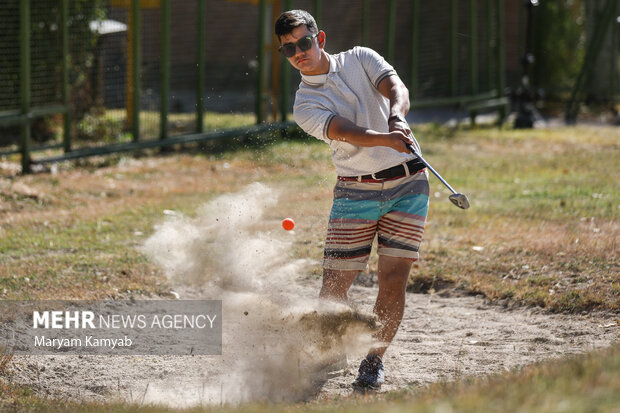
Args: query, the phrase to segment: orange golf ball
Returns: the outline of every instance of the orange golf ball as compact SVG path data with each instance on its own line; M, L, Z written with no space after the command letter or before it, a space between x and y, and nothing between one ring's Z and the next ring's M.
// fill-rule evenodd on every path
M285 218L282 222L282 226L285 230L289 231L293 229L295 225L295 223L293 219L291 218Z

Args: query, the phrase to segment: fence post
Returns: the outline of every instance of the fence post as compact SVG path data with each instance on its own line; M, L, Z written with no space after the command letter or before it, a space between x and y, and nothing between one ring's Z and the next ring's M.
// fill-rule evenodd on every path
M486 5L487 13L486 17L487 17L487 63L488 90L492 90L494 85L493 66L493 52L494 48L493 33L493 9L492 5L494 0L487 0Z
M204 132L204 107L205 85L205 72L206 50L206 0L198 0L198 60L197 64L198 74L197 103L196 117L197 116L196 130L199 134Z
M258 29L257 60L258 65L257 70L257 79L256 102L256 121L258 125L264 121L264 92L265 82L264 78L265 64L265 29L266 7L266 0L259 0Z
M410 97L414 97L418 90L418 70L419 66L418 62L419 50L419 30L420 0L413 0L412 11L411 37L412 47L411 67L410 90Z
M138 141L140 137L140 77L141 55L141 44L140 26L141 21L140 17L140 0L132 0L131 10L132 22L132 44L127 47L132 47L133 51L132 80L133 85L132 90L132 129L133 141Z
M457 0L451 0L450 9L450 90L451 96L456 96L457 92L457 84L458 80L457 75L458 75L457 70L457 40L458 20L457 16L458 12Z
M477 0L470 0L470 5L469 9L470 15L470 48L471 92L473 96L478 93L478 56L477 41L478 41Z
M363 0L362 9L362 45L368 47L370 46L369 42L369 38L370 16L370 0Z
M161 70L160 123L160 139L166 139L168 135L169 94L170 66L170 0L162 0L161 7L161 23L162 27L161 34L161 60L160 64Z
M280 106L281 118L282 122L286 122L288 117L288 113L290 93L290 74L291 70L286 58L282 54L280 58L281 66L281 87ZM285 11L291 10L292 6L292 0L285 0L284 5Z
M497 88L498 96L503 96L505 92L505 69L504 46L504 7L503 0L497 0L496 20L497 40L496 44L497 62Z
M610 104L614 106L617 96L616 90L618 83L616 77L616 73L618 73L618 68L617 64L618 60L618 37L620 24L620 20L616 19L615 25L612 21L612 34L611 32L612 40L612 59L610 59ZM616 16L620 15L620 7L616 2L616 12L614 13Z
M20 0L20 89L21 111L22 115L29 117L20 124L21 143L22 173L28 173L31 171L30 146L30 141L31 125L29 116L30 108L31 67L30 54L30 0Z
M322 1L320 0L313 0L313 18L314 16L316 22L319 29L321 29L320 23L321 25L322 7Z
M394 65L394 49L395 37L396 15L396 0L389 0L388 7L387 31L386 36L387 43L386 46L386 57L388 62Z
M63 117L63 148L65 153L71 151L71 113L70 100L69 77L69 61L70 57L69 44L69 32L68 21L69 9L68 0L62 0L61 9L62 51L62 92L63 102L66 111Z

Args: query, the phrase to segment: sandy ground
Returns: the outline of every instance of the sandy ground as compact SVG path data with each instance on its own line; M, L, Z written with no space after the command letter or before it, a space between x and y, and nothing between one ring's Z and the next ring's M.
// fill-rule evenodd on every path
M155 403L178 407L206 404L239 403L256 400L287 401L328 399L348 396L360 362L370 345L368 325L351 316L349 307L327 308L341 316L336 322L325 323L325 305L316 301L321 281L307 276L319 263L288 257L295 234L258 230L254 224L261 221L262 213L275 205L276 198L269 187L253 184L238 193L222 196L204 205L193 218L170 213L144 244L144 251L165 273L181 299L221 299L223 306L223 355L216 356L15 356L4 379L29 386L39 395L63 399L108 401L116 399L138 403ZM551 315L537 309L507 308L487 304L483 298L409 293L401 327L384 358L387 379L381 391L395 390L408 386L417 387L442 380L454 380L467 376L494 373L539 361L608 346L618 341L620 328L613 316L602 314L572 315ZM324 341L330 334L340 336L350 360L346 368L330 373L329 379L317 389L315 372L317 365L335 357ZM352 315L371 313L377 291L375 287L353 285L349 297L357 312ZM235 247L222 249L221 245Z
M549 315L535 309L507 309L486 304L483 299L474 297L442 297L438 295L408 294L405 315L399 332L385 356L386 382L381 391L394 390L408 386L421 386L441 380L454 380L465 376L489 374L539 361L607 346L618 340L619 328L611 315ZM235 342L230 341L231 332L244 327L240 323L225 327L224 352L222 356L21 356L14 358L10 380L32 387L39 394L62 398L103 401L113 398L141 403L158 403L175 406L186 406L250 400L255 395L242 389L247 382L230 372L240 373L235 356L247 352L258 351L252 341L238 340L239 335L233 334ZM335 398L352 394L350 383L354 380L360 358L359 353L344 369L330 374L331 378L321 388L317 398ZM353 286L349 297L362 309L371 310L377 288ZM319 282L306 280L296 287L306 295L316 294ZM276 366L272 374L279 374Z

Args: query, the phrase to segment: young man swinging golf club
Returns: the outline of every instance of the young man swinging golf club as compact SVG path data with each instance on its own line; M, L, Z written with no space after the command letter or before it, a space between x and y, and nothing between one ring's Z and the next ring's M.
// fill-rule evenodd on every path
M429 200L429 185L425 166L406 147L411 143L419 154L420 149L405 119L410 106L409 93L391 65L371 49L360 47L332 55L325 52L326 34L318 29L314 18L305 10L292 10L281 14L275 24L275 32L280 42L280 50L294 68L300 70L302 78L294 103L294 119L303 130L330 145L332 157L338 176L325 244L321 298L347 302L347 292L359 271L366 268L374 237L378 235L378 293L374 310L383 327L375 334L376 344L359 366L359 374L353 385L355 390L363 393L379 390L384 380L382 357L397 331L403 315L407 282L412 263L418 259L418 250L425 225Z

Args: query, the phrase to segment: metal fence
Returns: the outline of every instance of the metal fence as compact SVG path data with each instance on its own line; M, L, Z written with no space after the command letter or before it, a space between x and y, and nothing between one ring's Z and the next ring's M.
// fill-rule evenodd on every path
M0 154L21 153L23 171L28 173L32 164L58 161L92 155L212 139L281 128L289 120L299 76L277 52L277 40L273 34L273 21L282 10L296 8L310 10L327 34L327 52L334 53L360 44L372 47L392 63L413 94L412 108L456 105L475 111L484 107L507 107L504 92L508 77L517 73L513 66L505 67L506 57L517 52L518 41L505 41L505 33L517 32L519 22L512 17L517 9L502 0L439 0L431 3L418 0L333 0L329 2L315 0L4 0L0 13ZM219 113L249 113L242 128L223 128L211 120Z

